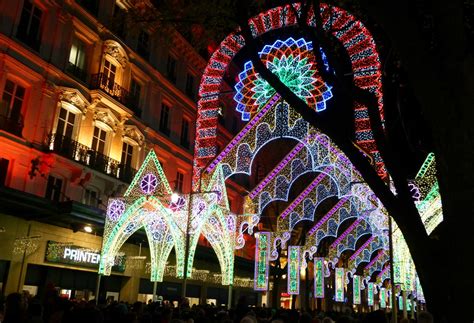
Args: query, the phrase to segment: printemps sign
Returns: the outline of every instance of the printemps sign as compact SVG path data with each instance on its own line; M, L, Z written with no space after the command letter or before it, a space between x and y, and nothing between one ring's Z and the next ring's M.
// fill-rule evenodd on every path
M93 268L98 268L100 261L100 251L81 247L65 243L61 243L53 241L48 241L47 243L45 259L48 262L65 264ZM112 270L118 272L125 272L125 256L116 256Z

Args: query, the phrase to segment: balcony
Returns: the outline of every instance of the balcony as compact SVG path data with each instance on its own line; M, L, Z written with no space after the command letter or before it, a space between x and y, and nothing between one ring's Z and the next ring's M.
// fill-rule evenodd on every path
M21 119L22 118L14 118L3 115L0 115L0 130L3 130L20 137L22 136L23 123Z
M109 77L103 73L100 73L91 75L91 89L99 89L103 91L121 103L127 105L129 101L130 96L128 90L127 90L115 82L115 79Z
M105 155L93 150L89 147L82 144L68 137L57 134L52 134L48 136L46 150L54 152L64 157L68 158L86 166L90 167L90 168L126 182L130 183L137 171L129 166L131 165L123 164Z

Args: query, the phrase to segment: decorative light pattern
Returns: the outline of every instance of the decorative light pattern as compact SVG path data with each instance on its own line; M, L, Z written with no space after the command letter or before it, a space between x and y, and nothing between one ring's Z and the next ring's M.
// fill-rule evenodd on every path
M335 271L335 301L338 302L344 302L344 268L336 268Z
M157 181L158 181L157 177L153 174L151 173L147 173L142 179L140 183L140 187L143 193L147 195L148 195L152 194L155 190L157 186Z
M312 108L319 112L326 109L326 101L330 99L332 95L330 88L321 79L316 70L316 60L314 56L312 42L308 42L303 38L296 40L290 37L284 41L278 40L272 45L265 45L259 54L262 61L270 71L276 75L290 90L303 100ZM250 117L259 111L263 106L276 92L254 69L252 62L250 61L244 64L244 71L239 74L239 82L235 85L236 93L234 99L237 103L236 110L242 114L242 120L248 121Z
M386 307L386 289L382 287L379 292L379 300L380 308L385 309Z
M198 117L196 131L195 157L193 175L193 186L197 187L201 172L216 154L216 134L219 103L219 95L225 72L232 59L245 45L243 37L236 32L229 35L222 41L219 47L212 56L203 74L199 91L200 99L198 103ZM371 34L360 21L342 9L324 4L320 6L323 29L332 33L334 37L338 39L345 48L351 60L355 85L374 93L379 103L380 113L383 121L381 69L378 54ZM249 25L252 30L253 36L257 37L269 31L298 24L289 4L271 9L254 17L249 20ZM357 143L366 151L372 154L376 162L377 170L381 177L386 177L386 171L377 149L368 121L367 107L357 103L354 109ZM310 11L307 18L308 24L314 26L316 22L314 12ZM300 13L300 4L291 4Z
M215 251L221 267L221 278L223 284L232 284L234 273L234 249L243 246L242 238L245 231L251 233L257 222L254 214L235 215L230 212L225 187L225 180L220 166L203 181L206 192L180 196L177 200L172 198L172 191L155 154L152 150L148 155L123 197L111 199L109 203L105 227L99 273L105 275L110 275L114 259L124 242L135 232L141 228L145 229L150 248L150 269L151 281L162 281L170 252L174 247L176 256L176 276L181 277L185 275L191 276L194 256L199 236L204 235ZM185 259L186 235L189 235L188 258ZM188 271L184 273L185 262L188 263Z
M374 284L373 282L369 282L368 284L367 293L367 302L368 306L373 306L374 304Z
M314 294L315 298L324 298L325 294L324 273L324 258L314 258Z
M266 232L259 232L256 236L255 266L255 281L254 290L263 291L268 290L268 286L269 264L268 257L270 246L270 233Z
M300 246L288 246L288 262L287 269L288 267L287 289L287 293L293 295L298 295L300 287Z
M361 287L360 285L361 281L361 277L357 275L353 275L353 304L359 305L360 303L361 305Z

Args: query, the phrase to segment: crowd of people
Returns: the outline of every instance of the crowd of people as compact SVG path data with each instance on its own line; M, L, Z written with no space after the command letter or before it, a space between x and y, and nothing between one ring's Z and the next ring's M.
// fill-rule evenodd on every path
M93 301L63 299L53 292L45 295L43 299L36 297L29 297L25 294L13 293L7 296L0 309L0 323L59 323L63 322L77 323L81 322L92 323L209 323L343 323L351 322L388 323L390 319L384 311L376 311L369 313L356 313L350 312L344 313L312 311L303 311L283 309L274 309L262 307L251 307L247 305L245 297L240 298L237 305L234 309L228 310L224 307L218 307L211 305L190 307L187 299L183 298L175 308L172 303L151 302L147 304L140 302L130 304L114 301L97 304ZM434 320L428 312L418 313L417 322L422 323L430 323ZM404 319L399 322L405 323L411 320Z

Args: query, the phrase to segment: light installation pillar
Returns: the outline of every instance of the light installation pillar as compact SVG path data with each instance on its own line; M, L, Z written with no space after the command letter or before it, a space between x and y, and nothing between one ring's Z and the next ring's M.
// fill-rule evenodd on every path
M288 246L288 271L287 290L288 294L295 295L299 295L300 275L300 246Z
M371 282L368 283L367 293L368 299L367 297L368 306L373 306L374 304L374 284Z
M269 262L270 242L270 232L259 232L256 236L256 242L255 265L255 271L254 290L261 291L268 291Z
M361 304L360 285L360 276L356 275L354 275L353 278L353 303L354 305L358 305Z
M314 261L314 294L315 298L324 298L325 294L324 277L324 258L315 258Z
M386 289L382 287L381 289L380 287L379 298L380 308L385 309L386 307Z
M344 268L336 268L335 271L335 301L338 302L344 302Z

